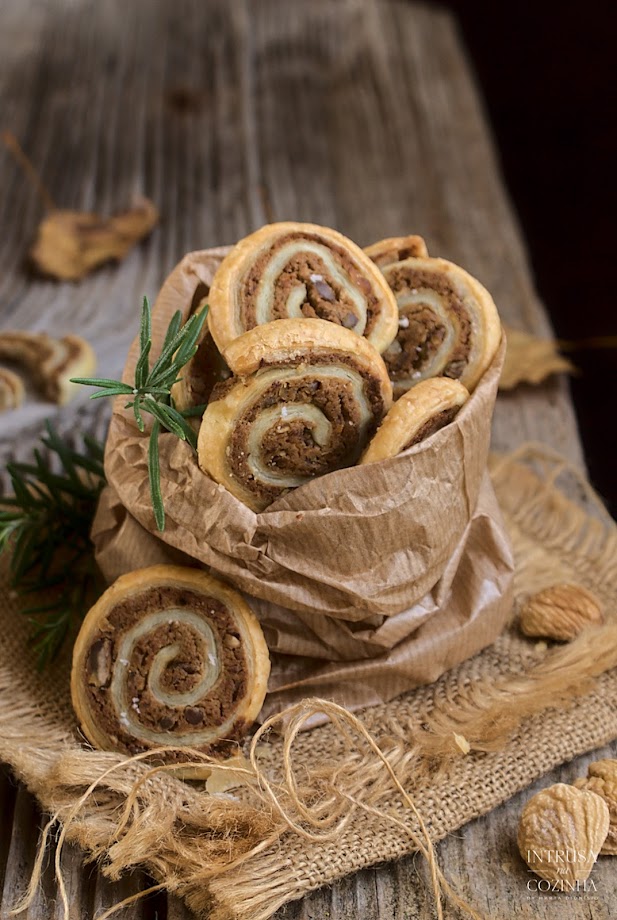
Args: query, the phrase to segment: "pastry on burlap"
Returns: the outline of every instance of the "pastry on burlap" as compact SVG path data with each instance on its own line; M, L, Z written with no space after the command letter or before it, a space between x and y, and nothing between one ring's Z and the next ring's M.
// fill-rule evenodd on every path
M161 535L155 528L147 474L148 428L142 435L120 399L115 404L104 459L109 485L102 498L93 531L99 564L109 580L136 567L182 559L206 565L246 593L260 620L270 649L278 654L269 688L273 694L264 712L307 693L323 693L352 708L380 702L434 678L491 642L501 631L510 613L512 560L509 543L486 470L491 418L505 343L468 401L449 425L399 455L375 464L338 470L308 482L256 513L203 472L189 446L167 432L160 436L161 483L167 526ZM160 348L169 320L178 308L186 318L197 297L202 298L226 249L187 254L165 282L153 308L153 359ZM131 346L123 378L131 380L139 348L137 340Z
M336 809L346 825L326 824L330 839L313 841L293 830L260 794L255 768L248 766L248 784L223 797L167 773L151 774L151 763L135 763L121 754L85 750L69 700L70 654L42 675L32 667L27 619L18 615L17 599L8 586L6 559L0 557L0 755L36 795L45 810L61 812L68 840L79 844L110 878L143 864L163 886L184 898L203 920L267 920L281 905L357 870L414 851L415 845L400 823L414 830L412 813L395 788L384 764L348 721L346 737L331 723L297 735L291 752L300 794L305 802L322 803L322 821ZM596 594L608 613L606 625L595 627L565 646L541 647L512 628L505 631L491 647L450 671L433 684L406 693L391 702L368 709L361 718L424 819L433 840L438 841L473 818L486 813L559 764L617 737L617 624L617 530L600 506L586 511L556 488L559 465L548 460L535 470L529 463L506 457L493 471L493 480L516 556L515 591L519 598L558 582L577 582ZM272 732L259 740L258 761L269 778L283 781L284 750L281 737ZM322 795L335 784L361 804L353 810L348 800ZM320 703L308 700L298 714L303 718L319 712ZM570 483L569 493L581 496L590 488L580 479ZM488 848L486 856L498 873L500 856ZM467 738L471 750L465 755L455 736ZM99 781L94 791L80 802L90 785ZM291 808L290 815L302 825L303 819ZM283 806L290 808L288 793L283 793ZM438 756L442 770L433 771Z
M157 565L130 572L116 580L103 594L87 614L74 644L71 683L72 704L86 738L98 749L134 754L170 745L180 749L189 748L207 753L228 754L250 729L262 705L266 693L270 664L267 646L255 616L239 594L228 585L203 571L181 566ZM181 756L176 752L163 755L172 762Z

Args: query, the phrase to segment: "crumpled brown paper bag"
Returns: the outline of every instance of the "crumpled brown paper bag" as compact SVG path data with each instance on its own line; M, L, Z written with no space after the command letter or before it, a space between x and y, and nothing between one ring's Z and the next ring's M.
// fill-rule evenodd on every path
M254 513L200 470L191 448L167 432L160 437L161 484L166 514L165 533L157 533L150 500L147 471L148 430L141 435L120 398L115 404L104 456L109 487L104 491L92 532L99 564L108 579L137 567L167 561L205 564L245 592L261 623L275 659L263 716L305 695L327 696L354 709L387 700L412 687L426 683L494 641L510 615L513 562L510 546L486 469L492 411L505 348L505 342L469 400L449 426L396 457L379 463L337 471L309 482L276 501L262 513ZM187 318L192 305L205 292L227 248L189 253L167 279L154 306L152 359L156 358L171 316L179 308ZM123 379L131 383L138 352L137 338L130 348Z

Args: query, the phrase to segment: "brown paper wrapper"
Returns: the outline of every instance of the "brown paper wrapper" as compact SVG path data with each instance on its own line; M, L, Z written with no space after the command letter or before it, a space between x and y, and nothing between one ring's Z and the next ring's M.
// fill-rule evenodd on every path
M148 429L141 435L121 400L116 400L106 447L105 466L109 486L103 494L93 530L98 561L107 579L141 566L167 561L206 565L246 593L261 622L274 659L264 716L299 698L317 694L356 708L385 701L412 687L435 680L442 673L494 641L510 615L513 562L510 546L486 469L492 411L505 349L504 343L470 399L450 425L396 457L378 463L337 471L302 485L257 515L201 471L190 447L168 432L160 437L161 486L166 513L166 531L157 533L150 499L147 470ZM153 308L153 359L158 355L170 317L179 308L187 319L198 288L209 284L227 248L188 254L167 279ZM129 353L123 379L132 381L138 351L136 339Z

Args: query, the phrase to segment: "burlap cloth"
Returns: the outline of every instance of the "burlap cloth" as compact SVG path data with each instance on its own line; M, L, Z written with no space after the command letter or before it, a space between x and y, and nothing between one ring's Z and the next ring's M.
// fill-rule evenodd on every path
M80 742L69 700L67 660L58 662L51 673L35 674L26 647L27 626L17 614L16 597L7 587L5 559L0 576L0 615L4 638L0 652L0 753L48 811L60 814L67 840L79 842L111 878L140 863L168 888L183 896L195 910L210 918L267 918L286 902L353 871L415 850L413 815L397 791L384 764L359 731L340 720L298 735L289 754L298 784L295 790L282 768L285 757L281 736L271 733L259 740L247 785L214 795L198 783L187 783L169 773L151 772L149 764L87 750ZM563 477L574 475L559 460L528 449L506 458L492 459L492 478L514 546L516 562L515 593L517 597L557 581L576 581L593 590L607 607L607 624L589 629L569 645L550 647L522 637L513 625L491 646L430 685L365 711L360 717L424 819L434 841L498 805L550 769L617 736L617 626L614 620L617 595L617 530L582 480L568 492L581 494L581 505L562 492ZM296 714L301 720L319 704L308 702ZM456 735L466 738L472 750L465 754ZM270 797L263 789L266 778L275 783ZM251 771L262 778L261 790L252 783ZM296 794L307 806L298 811Z

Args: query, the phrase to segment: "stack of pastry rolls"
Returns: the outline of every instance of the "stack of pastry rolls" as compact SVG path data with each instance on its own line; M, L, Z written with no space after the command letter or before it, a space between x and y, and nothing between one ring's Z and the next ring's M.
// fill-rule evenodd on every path
M207 404L201 420L197 417L199 467L254 512L260 513L288 491L332 470L386 460L416 445L450 423L486 371L500 342L501 329L494 303L483 287L463 270L442 259L430 258L421 237L384 240L364 250L333 230L309 224L282 223L266 226L240 242L220 263L208 288L202 282L193 293L191 311L209 309L197 352L174 387L173 398L179 409ZM130 754L152 751L165 759L183 763L195 751L222 756L231 752L258 715L265 697L270 666L268 650L260 625L241 594L212 574L183 567L160 565L124 574L109 588L86 617L75 646L72 677L73 705L85 736L94 746ZM457 529L441 536L435 556L446 559ZM421 577L434 579L434 567L422 565Z
M204 397L204 374L208 374L207 406L199 425L198 452L200 468L255 512L261 512L284 493L320 475L352 465L379 461L404 451L451 422L491 362L501 339L501 327L495 304L484 287L461 268L443 259L430 258L421 236L385 239L363 250L333 229L310 224L286 222L267 225L239 242L224 259L198 309L207 301L210 310L200 346L173 395L179 408L188 408Z

